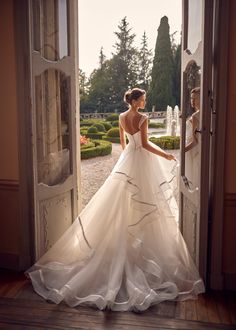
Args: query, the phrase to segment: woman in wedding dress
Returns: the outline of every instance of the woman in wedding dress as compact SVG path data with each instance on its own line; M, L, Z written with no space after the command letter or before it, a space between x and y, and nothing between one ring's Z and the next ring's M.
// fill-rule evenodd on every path
M194 110L194 112L191 117L187 120L186 125L186 131L185 164L185 174L189 182L190 188L192 190L198 189L199 185L199 170L200 166L199 161L199 143L197 135L197 130L199 130L200 114L200 87L197 87L191 90L191 105Z
M204 292L204 284L189 254L185 243L178 227L178 208L172 189L176 164L174 156L164 151L155 145L148 141L147 133L148 125L148 117L137 111L145 107L145 91L136 88L125 93L125 100L129 105L129 109L120 115L120 134L123 151L119 159L108 178L64 234L25 274L31 279L35 291L44 298L57 304L64 300L69 306L87 305L94 306L102 310L106 308L116 311L145 311L149 306L167 300L174 300L195 299L199 293ZM129 141L126 146L126 135Z

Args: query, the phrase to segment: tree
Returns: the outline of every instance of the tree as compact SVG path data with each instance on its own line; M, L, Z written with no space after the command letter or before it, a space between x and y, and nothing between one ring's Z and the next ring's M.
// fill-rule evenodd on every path
M110 85L108 74L108 65L109 61L105 61L103 62L100 61L100 68L93 71L90 77L90 85L89 98L90 104L92 104L95 111L100 112L106 112L107 110L107 105L109 101L109 95L108 97ZM100 60L101 58L101 52L100 54Z
M151 50L148 49L147 37L145 31L144 32L141 42L141 48L139 54L139 63L138 86L143 89L147 91L149 87L151 70L150 71L150 66L152 62L152 54Z
M132 28L129 28L129 24L125 16L121 21L121 22L118 26L118 31L114 33L118 39L115 44L115 52L112 58L109 63L109 71L110 93L110 111L120 112L124 110L123 96L126 90L133 87L137 85L138 73L138 53L137 49L133 46L135 34L131 33Z
M79 85L80 103L80 109L81 113L90 111L90 107L88 102L89 94L89 82L87 77L86 76L85 72L83 72L80 68L79 71Z
M155 110L166 110L167 105L174 106L175 101L173 94L173 61L169 30L168 18L165 16L161 18L160 25L158 29L158 34L156 42L155 51L151 76L151 81L149 93L149 104L155 107Z
M103 47L101 47L99 59L99 65L101 70L103 70L105 66L106 57L104 53L103 52Z
M180 106L180 102L181 78L181 44L179 44L176 48L173 55L174 65L173 81L174 91L175 105L176 105Z

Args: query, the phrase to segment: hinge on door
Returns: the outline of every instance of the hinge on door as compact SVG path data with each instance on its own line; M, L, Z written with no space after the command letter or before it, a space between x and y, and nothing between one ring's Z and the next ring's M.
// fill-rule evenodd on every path
M211 114L214 115L216 114L216 111L214 109L214 103L213 94L212 90L208 90L208 95L210 98L210 104ZM212 125L211 123L211 128L209 134L210 132L211 137L213 134ZM211 120L212 122L212 119Z
M208 90L208 95L210 98L210 106L212 114L216 114L216 111L214 109L214 105L213 92L210 90Z

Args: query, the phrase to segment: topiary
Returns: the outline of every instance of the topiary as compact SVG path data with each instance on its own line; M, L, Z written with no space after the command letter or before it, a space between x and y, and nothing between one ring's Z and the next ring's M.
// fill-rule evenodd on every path
M98 131L97 127L93 125L94 126L89 127L87 131L89 133L98 133Z
M103 126L104 126L106 131L108 131L111 127L112 129L112 125L108 122L104 122L106 121L102 122Z
M95 144L95 146L90 148L82 149L81 150L81 159L86 159L98 156L104 156L110 154L112 151L112 145L110 142L106 141L96 140L91 141Z
M119 128L115 128L117 127L113 128L112 128L108 130L107 135L109 137L119 137Z
M106 121L114 121L119 120L119 114L114 113L109 115L108 115L106 119Z
M117 120L115 121L113 121L112 124L113 127L118 127L119 125L119 121Z
M93 126L97 128L98 132L105 132L105 126L101 123L94 123Z

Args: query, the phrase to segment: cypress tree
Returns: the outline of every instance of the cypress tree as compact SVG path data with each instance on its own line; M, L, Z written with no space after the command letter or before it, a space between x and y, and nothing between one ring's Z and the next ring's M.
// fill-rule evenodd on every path
M173 56L174 54L174 76L173 81L174 89L175 105L181 106L180 105L180 98L181 76L181 44L179 44L175 50Z
M160 111L166 110L167 105L174 106L175 101L173 94L173 61L169 30L168 18L165 16L161 18L160 25L158 29L158 34L156 42L155 51L151 76L151 81L149 93L149 105L153 106L155 107L155 111L159 110Z

